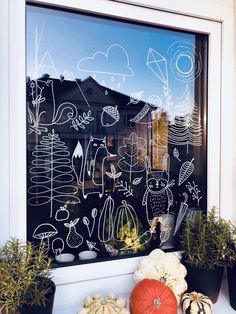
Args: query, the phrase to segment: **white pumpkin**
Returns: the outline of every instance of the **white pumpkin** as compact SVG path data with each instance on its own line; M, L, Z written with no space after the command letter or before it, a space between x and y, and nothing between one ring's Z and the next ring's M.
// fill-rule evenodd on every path
M138 270L134 274L134 278L136 282L138 282L146 278L151 279L155 279L160 281L166 285L171 288L175 295L178 303L179 304L182 295L187 289L187 284L184 278L187 273L185 266L182 264L180 262L176 255L172 253L166 253L159 249L154 249L149 255L142 258L139 264Z
M129 314L129 312L126 308L126 304L125 300L121 298L117 298L113 293L109 296L104 296L97 294L92 297L88 297L85 299L83 309L82 309L77 313L80 314Z
M183 314L189 314L187 313L196 314L212 314L213 306L212 302L209 297L206 296L200 293L194 291L194 292L189 293L185 293L183 296L182 301Z

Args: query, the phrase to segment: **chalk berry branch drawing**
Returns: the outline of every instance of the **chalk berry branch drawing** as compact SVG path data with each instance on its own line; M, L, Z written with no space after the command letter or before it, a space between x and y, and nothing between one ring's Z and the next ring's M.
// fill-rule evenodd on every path
M35 206L50 204L50 219L53 215L54 202L64 203L67 201L73 201L75 204L80 202L80 200L77 196L78 190L72 183L74 180L73 171L71 166L70 155L67 147L63 141L61 141L59 136L53 129L51 134L49 133L43 137L39 144L35 146L35 149L32 153L33 157L32 166L29 171L31 175L30 181L33 185L29 187L28 192L33 196L28 199L28 204Z
M124 145L119 148L119 154L121 157L118 162L118 165L121 170L129 173L129 177L130 183L132 180L132 173L134 173L141 172L145 170L145 154L146 140L143 138L139 137L136 133L132 132L127 139L127 137L126 136L123 140L123 144Z

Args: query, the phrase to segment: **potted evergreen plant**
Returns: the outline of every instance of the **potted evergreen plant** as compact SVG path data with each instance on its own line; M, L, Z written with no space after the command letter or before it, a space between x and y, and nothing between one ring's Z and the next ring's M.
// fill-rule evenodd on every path
M234 253L234 254L229 256L228 258L229 264L227 268L228 281L229 299L231 307L235 310L236 310L236 265L236 261L235 257L236 251L236 226L232 224L231 225L231 239L228 244L231 249L233 249Z
M181 244L183 255L183 262L187 269L187 275L186 280L188 284L188 291L195 291L200 292L210 297L213 303L217 301L220 289L224 267L231 265L232 261L236 259L235 249L229 245L231 237L231 223L217 216L215 206L209 211L208 215L200 211L197 214L194 221L186 219L182 233Z
M55 285L51 278L49 270L51 263L51 259L47 257L45 244L43 243L37 248L29 242L25 245L19 240L15 238L11 238L6 242L4 246L0 248L0 312L8 314L12 313L23 314L50 314L52 313L55 290Z

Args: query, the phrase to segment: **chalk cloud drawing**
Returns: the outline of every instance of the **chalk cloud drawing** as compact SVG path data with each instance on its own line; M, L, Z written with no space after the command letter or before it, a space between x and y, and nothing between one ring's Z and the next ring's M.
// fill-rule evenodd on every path
M68 219L69 217L69 212L67 208L67 204L66 204L62 206L56 211L55 218L56 221L64 221Z
M167 54L169 58L170 62L170 67L173 74L175 75L176 79L182 82L189 82L193 81L201 74L202 68L202 61L201 54L197 48L193 43L186 41L175 41L168 49Z
M78 140L78 142L72 157L72 164L78 181L78 185L80 185L82 190L83 196L86 199L89 194L93 194L98 193L100 198L104 195L104 183L105 167L104 163L107 158L117 156L110 153L107 148L107 144L106 137L100 138L96 138L90 135L90 139L84 154L82 146Z
M53 254L54 252L56 256L61 254L64 249L64 240L61 238L55 238L52 242L52 248Z
M134 173L141 172L145 170L145 166L146 140L143 138L139 137L136 133L132 132L129 136L130 137L124 137L123 142L123 146L119 147L118 151L121 158L119 159L118 164L118 165L121 170L129 173L129 177L130 183L132 180L132 173Z
M79 71L94 73L99 73L108 74L114 76L119 76L128 77L134 75L134 71L130 66L130 62L128 54L125 49L125 48L118 44L114 44L109 46L106 52L98 51L94 53L91 57L86 57L81 59L78 63L77 67Z
M188 190L191 194L192 195L192 199L197 201L197 206L199 207L200 200L202 199L201 192L201 191L198 186L193 180L192 183L190 182L187 183L186 186Z
M97 208L93 208L91 214L92 220L93 218L92 226L90 229L90 221L88 217L86 216L83 217L83 221L84 225L86 225L88 231L89 237L90 239L92 235L95 227L95 223L97 215Z
M64 223L64 226L70 229L69 230L66 240L67 245L71 248L78 248L83 242L83 237L79 234L78 234L76 229L76 225L79 221L81 219L77 218L73 221L70 221L70 223Z
M113 107L114 106L105 106L102 111L101 118L101 123L103 127L110 127L114 125L118 122L119 122L120 118L120 114L117 108L117 106Z
M48 252L50 247L49 240L51 237L55 236L58 232L58 230L51 224L47 223L43 223L36 227L36 228L33 233L33 238L40 240L41 240L41 242L45 241L46 243L46 253Z
M28 204L32 206L38 206L50 204L50 219L53 215L54 202L64 203L70 201L76 204L80 202L80 199L76 196L78 193L78 189L71 184L74 179L73 171L71 165L70 154L67 147L63 141L61 141L59 135L55 133L54 128L52 132L42 137L42 139L38 145L36 145L32 154L34 158L32 162L32 166L29 171L30 175L31 175L30 180L33 185L29 187L28 192L33 196L28 199Z

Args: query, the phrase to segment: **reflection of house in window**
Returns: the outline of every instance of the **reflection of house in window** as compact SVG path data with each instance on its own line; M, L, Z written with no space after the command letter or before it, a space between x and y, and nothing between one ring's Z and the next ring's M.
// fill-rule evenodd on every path
M134 114L128 114L127 117L127 127L130 128L134 128L135 126L135 122L131 121L135 116Z

